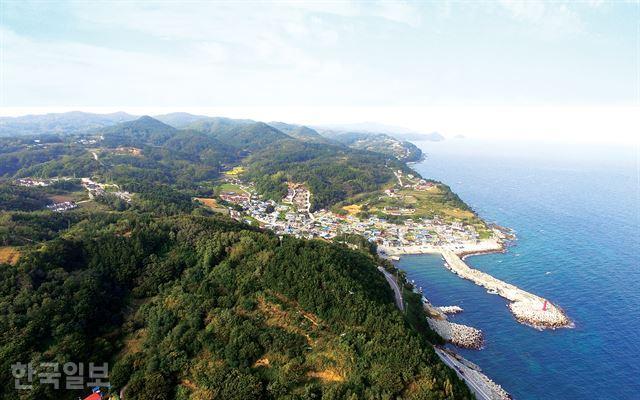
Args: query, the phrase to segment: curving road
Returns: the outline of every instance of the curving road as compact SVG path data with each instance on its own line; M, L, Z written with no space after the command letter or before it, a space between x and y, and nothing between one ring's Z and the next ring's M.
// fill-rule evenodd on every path
M474 393L478 399L487 400L495 400L509 398L504 396L481 383L481 380L477 378L475 379L466 375L470 374L473 370L463 364L447 352L439 348L434 346L434 349L443 362L453 369L460 378L466 382L469 387Z
M447 352L435 346L433 347L435 352L444 363L455 371L459 378L463 380L474 393L479 400L497 400L510 399L509 395L503 395L500 390L496 390L482 380L481 376L485 376L482 373L474 370L465 365ZM383 273L387 281L393 290L395 295L396 306L402 311L404 311L404 304L400 288L394 276L383 268L378 265L378 270Z
M395 299L396 305L401 311L404 311L404 304L401 290L392 274L387 271L382 267L378 266L378 268L384 275L387 281L394 291L395 295Z

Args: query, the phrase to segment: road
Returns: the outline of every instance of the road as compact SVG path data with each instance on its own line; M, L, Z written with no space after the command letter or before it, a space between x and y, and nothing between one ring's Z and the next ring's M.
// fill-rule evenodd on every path
M395 295L395 299L396 305L401 311L404 311L404 304L401 290L392 274L387 271L383 268L379 266L378 268L384 275L387 281L394 291Z
M400 187L402 188L403 186L402 182L401 175L399 174L395 171L393 172L397 179Z
M479 372L473 370L459 361L448 353L439 348L434 346L434 349L443 362L453 369L460 378L465 381L465 382L474 393L478 399L489 400L503 399L506 397L480 384L469 375L482 374Z
M492 390L490 381L489 387L486 387L487 383L483 384L482 378L487 379L481 372L472 369L459 361L448 353L439 348L434 346L436 353L446 365L453 369L456 373L468 386L475 394L478 400L496 400L509 399L510 397L501 393L502 389L498 389ZM395 294L395 298L396 306L402 311L404 311L404 304L400 288L393 275L378 265L378 268L384 275L387 281L392 288Z

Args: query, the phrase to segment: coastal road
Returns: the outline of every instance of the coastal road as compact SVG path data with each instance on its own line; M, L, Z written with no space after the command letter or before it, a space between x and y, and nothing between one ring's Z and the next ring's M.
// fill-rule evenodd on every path
M391 274L382 267L378 266L378 268L384 275L387 281L394 291L395 295L395 299L396 305L401 311L404 311L404 304L401 292L401 290L392 274Z
M498 400L511 399L508 395L501 393L501 389L493 387L484 382L482 373L472 369L458 360L447 352L439 348L434 346L434 349L436 353L444 363L455 371L459 378L463 380L474 393L477 399L484 400ZM394 276L379 265L378 268L384 275L387 281L394 291L396 306L402 311L404 311L404 304L400 288ZM494 382L488 381L492 384Z
M455 371L458 376L465 382L474 393L478 399L487 400L503 399L504 397L497 393L495 393L480 382L472 377L470 372L474 372L472 369L466 366L448 353L439 348L434 346L434 349L443 362Z

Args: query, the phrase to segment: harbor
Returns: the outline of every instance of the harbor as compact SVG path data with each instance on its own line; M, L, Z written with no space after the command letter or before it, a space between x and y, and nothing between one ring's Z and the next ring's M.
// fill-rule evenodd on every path
M445 267L457 275L487 289L487 293L496 294L510 301L508 307L518 322L531 326L537 329L552 329L572 327L574 325L561 308L544 298L528 292L513 285L498 279L486 273L470 267L466 264L462 257L477 254L504 252L504 246L499 240L487 240L473 243L461 244L454 246L429 246L379 247L379 252L388 257L397 257L404 254L441 254Z

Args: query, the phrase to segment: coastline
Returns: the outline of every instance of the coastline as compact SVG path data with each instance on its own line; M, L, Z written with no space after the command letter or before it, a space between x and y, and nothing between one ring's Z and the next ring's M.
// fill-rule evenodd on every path
M459 378L465 382L478 399L487 400L509 400L513 397L483 372L480 367L453 351L433 344L433 349L442 362L453 370ZM467 326L448 322L445 314L461 312L462 308L455 306L433 307L423 295L423 306L425 313L432 317L426 317L430 327L448 341L459 347L463 347L480 349L483 342L482 332L474 328ZM383 266L378 266L378 270L382 273L394 292L396 307L404 313L404 302L401 290L395 278Z
M464 380L475 394L478 399L487 400L509 400L513 398L502 386L496 383L483 372L481 368L455 352L439 346L433 346L436 353L445 364L452 368L459 378Z
M528 292L513 285L498 279L486 273L470 267L463 261L468 257L474 255L496 253L502 253L506 251L504 243L500 240L495 239L445 246L400 246L396 247L384 246L379 246L379 252L384 255L397 258L402 255L431 254L436 254L441 256L445 262L445 267L459 276L487 289L488 293L497 294L509 301L508 308L518 322L539 329L552 329L573 327L573 324L561 308L544 298Z

